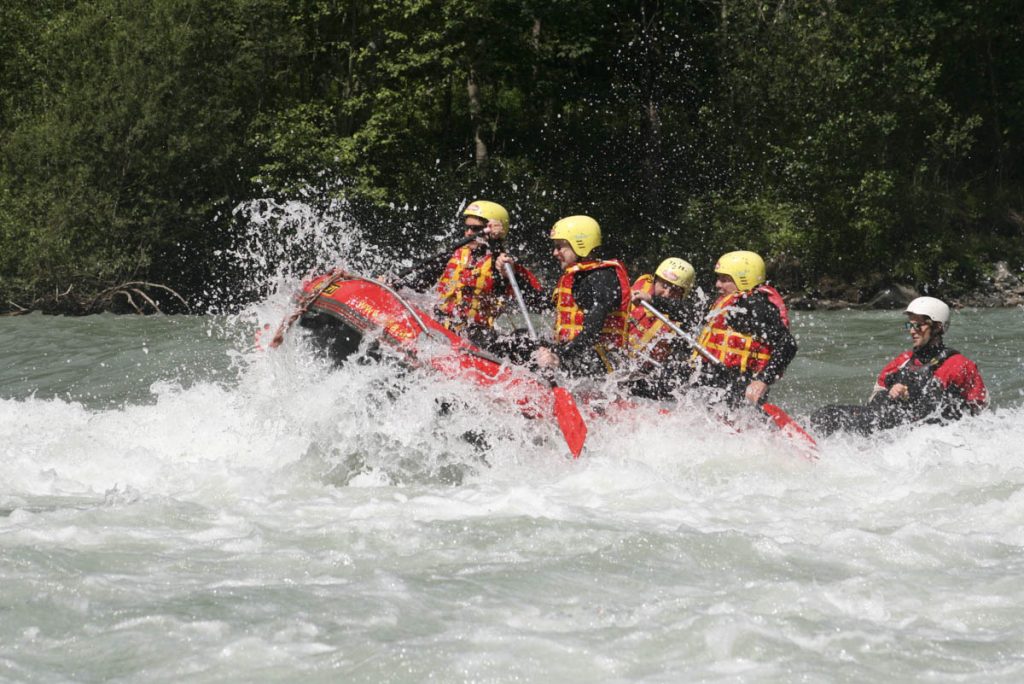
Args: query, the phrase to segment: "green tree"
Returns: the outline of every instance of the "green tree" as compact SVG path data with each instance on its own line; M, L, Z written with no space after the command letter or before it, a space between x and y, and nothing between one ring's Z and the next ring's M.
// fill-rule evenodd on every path
M980 4L883 0L852 3L800 0L771 4L731 0L639 0L633 3L575 0L158 0L142 4L119 0L19 0L0 6L0 296L22 302L53 300L71 286L82 298L126 279L142 278L199 293L215 268L227 279L241 279L214 256L234 239L233 206L256 197L296 198L327 208L340 198L373 238L397 254L432 251L437 244L414 236L442 233L459 201L483 196L506 203L520 227L513 236L546 262L546 226L569 213L591 213L605 226L609 252L645 269L668 253L686 256L702 271L721 251L742 247L797 261L809 287L827 275L866 286L892 275L917 282L970 284L994 256L1022 258L1022 131L1024 127L1024 11L1009 0Z
M34 48L23 63L33 65L33 80L17 89L19 104L10 111L2 146L0 212L5 291L30 301L70 287L88 291L133 278L152 278L182 286L202 270L202 263L218 240L212 220L248 192L249 178L238 169L253 165L244 143L247 126L261 102L260 35L250 29L260 26L249 3L236 0L164 0L143 4L114 0L68 3L29 22ZM175 253L196 257L185 272Z

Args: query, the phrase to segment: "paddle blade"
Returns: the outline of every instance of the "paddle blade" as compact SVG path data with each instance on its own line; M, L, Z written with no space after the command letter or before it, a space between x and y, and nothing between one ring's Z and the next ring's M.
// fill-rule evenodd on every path
M565 388L554 386L552 390L554 399L554 413L559 427L574 458L578 458L583 448L587 433L587 427L572 396Z
M785 434L789 437L816 451L817 445L813 437L805 430L782 409L776 405L768 403L762 403L761 408L762 412ZM817 455L812 453L807 456L811 460L817 460Z

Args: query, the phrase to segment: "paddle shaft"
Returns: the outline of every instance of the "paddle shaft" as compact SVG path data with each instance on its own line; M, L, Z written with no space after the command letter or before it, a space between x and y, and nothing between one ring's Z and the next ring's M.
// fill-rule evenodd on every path
M513 265L507 262L505 264L505 274L508 280L525 321L527 329L532 340L537 341L537 335L531 320L520 288L514 273Z
M641 305L648 311L666 325L676 334L688 343L703 357L714 364L722 365L722 361L716 357L712 355L705 349L690 335L684 331L655 307L646 300L641 300Z
M477 239L478 235L472 235L463 238L457 242L445 251L423 260L401 271L396 278L395 283L400 284L408 278L424 269L450 257L452 252L464 246Z
M571 394L568 390L558 385L552 377L546 378L551 385L554 401L553 410L559 427L574 458L578 458L583 448L587 433L587 427ZM504 271L526 322L528 331L532 340L537 341L537 335L530 319L529 314L511 263L506 263Z

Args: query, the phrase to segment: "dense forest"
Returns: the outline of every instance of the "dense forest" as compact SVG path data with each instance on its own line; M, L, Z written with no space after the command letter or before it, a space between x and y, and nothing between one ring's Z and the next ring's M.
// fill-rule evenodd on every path
M370 227L382 246L411 256L436 247L462 200L485 196L509 206L522 248L540 260L549 224L565 214L590 213L604 226L609 250L638 270L671 253L705 269L723 249L748 248L762 252L793 289L871 288L888 279L950 293L977 285L995 259L1024 262L1024 6L1017 0L771 0L146 0L7 0L0 5L0 308L83 312L106 307L120 287L167 301L167 291L132 283L157 283L198 302L211 278L226 276L212 257L237 239L237 204L256 198L302 198L316 208L342 199L353 221ZM409 240L408 226L416 226L425 240Z

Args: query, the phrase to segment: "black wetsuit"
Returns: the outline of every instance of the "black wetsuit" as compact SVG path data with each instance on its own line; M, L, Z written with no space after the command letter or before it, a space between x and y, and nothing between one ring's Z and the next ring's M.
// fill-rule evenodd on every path
M899 368L884 376L884 390L878 389L867 405L829 405L816 410L811 417L811 425L826 436L840 430L849 431L864 435L917 421L931 423L957 420L970 409L961 396L959 387L955 385L945 388L935 377L935 373L951 358L960 353L948 347L939 339L915 351ZM906 399L891 399L888 392L896 384L907 385L908 391Z
M692 348L689 342L677 335L671 333L659 339L658 345L668 344L669 351L666 356L655 361L645 359L641 356L635 359L631 375L624 383L624 389L633 395L652 399L663 400L668 399L687 382L692 368L691 362ZM697 301L690 297L682 299L653 296L650 304L675 323L684 331L693 331L701 319L701 313Z
M751 336L770 346L772 351L765 368L758 372L742 372L738 369L704 361L702 371L697 380L698 384L726 389L729 403L738 403L743 397L745 389L752 381L759 380L770 386L780 378L798 351L798 346L789 329L783 321L780 311L764 292L754 290L738 300L734 305L738 310L726 313L725 326L742 334Z
M679 326L683 331L691 331L697 326L701 319L700 305L693 295L689 297L675 298L653 296L650 303L655 308ZM688 346L687 342L673 334L672 339Z
M558 355L561 368L569 375L575 377L597 377L607 373L608 369L595 348L607 317L620 309L623 294L615 268L607 267L578 272L574 277L572 291L576 304L584 313L583 329L570 341L554 345L551 349ZM548 306L554 305L549 299Z

